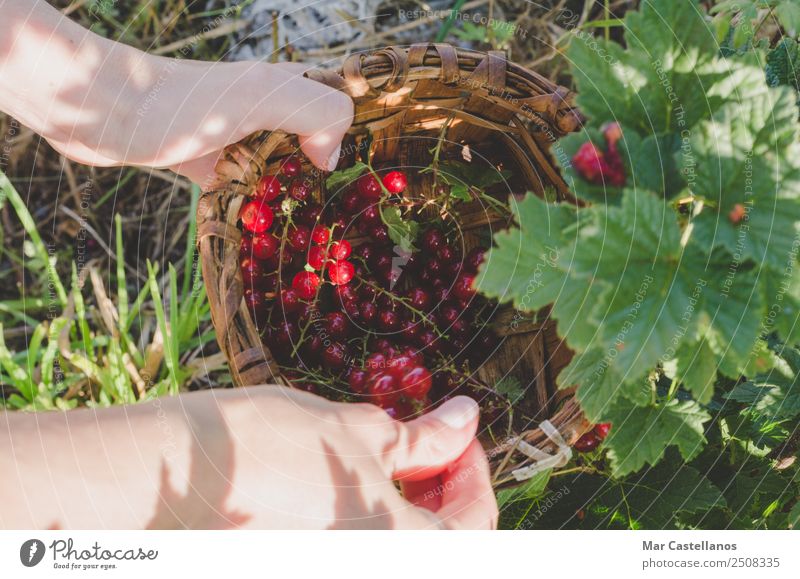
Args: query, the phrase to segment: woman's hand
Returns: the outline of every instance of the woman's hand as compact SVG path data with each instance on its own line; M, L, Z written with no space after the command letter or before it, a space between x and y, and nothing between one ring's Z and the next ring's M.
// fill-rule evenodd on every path
M272 386L187 394L126 407L37 414L0 413L0 494L17 497L0 507L0 526L11 528L314 528L457 528L488 529L496 526L497 509L484 453L474 437L478 419L478 406L469 398L459 396L421 418L403 424L373 405L334 403L308 393ZM401 480L405 499L394 485Z
M60 152L74 161L97 166L130 165L170 168L203 186L210 178L221 149L257 130L279 129L299 135L302 151L322 170L332 170L338 160L340 142L352 121L353 103L345 94L303 77L306 66L292 63L272 64L254 62L212 63L152 56L128 46L99 37L76 24L43 1L10 0L4 4L4 15L0 25L0 108L45 137Z

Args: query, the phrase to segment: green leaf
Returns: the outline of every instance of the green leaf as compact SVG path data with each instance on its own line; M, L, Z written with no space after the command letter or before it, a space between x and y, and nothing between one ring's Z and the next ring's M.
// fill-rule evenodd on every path
M486 296L496 298L502 302L513 302L516 308L525 311L533 311L555 301L564 288L565 274L556 263L564 253L569 241L566 231L576 221L576 210L573 206L549 204L529 192L524 199L512 207L517 225L505 231L498 231L494 236L495 247L488 251L474 284Z
M412 219L404 219L399 208L395 206L384 207L381 205L380 212L382 219L388 230L389 236L393 242L405 252L411 252L415 250L414 244L419 232L419 224Z
M538 473L522 484L516 487L508 489L503 489L497 492L496 496L499 509L514 502L536 499L545 493L551 474L551 469L546 470Z
M477 163L469 164L456 161L448 161L440 163L438 171L438 177L450 186L450 196L463 201L468 201L472 199L471 192L484 193L486 189L494 185L507 182L511 175L511 170L500 170L483 166Z
M774 86L785 85L794 87L796 90L800 85L800 52L798 49L798 42L794 39L788 37L783 39L771 50L767 53L765 70L768 86Z
M356 161L353 166L331 173L326 180L326 188L331 191L336 191L352 183L363 173L368 169L367 165L359 161Z
M708 403L712 398L717 371L716 359L705 339L697 343L684 343L678 351L676 359L676 377L683 386L692 393L695 399L702 404Z
M784 0L775 7L775 13L779 21L789 36L796 36L800 30L800 7L795 0Z
M610 488L600 497L599 502L607 507L610 518L615 513L628 520L628 526L638 529L662 529L679 528L679 522L682 515L707 511L713 508L724 507L726 502L720 490L696 469L682 464L676 459L664 461L654 468L646 469L640 476L632 476L619 481L609 481Z
M789 516L788 523L789 528L796 530L800 530L800 500L794 506L790 512Z
M669 446L677 446L683 458L688 461L697 455L706 443L703 425L711 416L694 401L681 401L674 399L665 403L641 407L620 398L603 417L614 425L604 444L607 449L613 474L618 477L637 471L647 464L654 465L660 460Z
M525 389L518 378L512 375L502 377L495 385L495 390L500 394L504 396L513 403L520 399L525 394Z

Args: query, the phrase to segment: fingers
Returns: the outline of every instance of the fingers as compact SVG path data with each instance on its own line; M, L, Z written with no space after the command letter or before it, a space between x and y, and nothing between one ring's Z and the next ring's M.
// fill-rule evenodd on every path
M436 476L420 481L405 481L401 482L401 489L404 498L412 504L433 512L437 511L441 508L442 502L441 498L442 493L438 490L442 488L442 482L440 476Z
M441 499L441 508L435 513L442 522L442 526L449 529L493 529L497 528L498 512L496 500L491 484L489 465L480 443L475 439L467 450L453 465L440 475L441 481L440 489Z
M429 479L441 472L461 455L473 440L477 429L479 410L475 401L465 396L459 396L450 400L433 411L415 420L405 423L397 423L396 429L397 437L384 454L387 461L387 468L395 480L414 481Z
M337 90L302 76L307 67L285 66L270 68L268 72L269 80L265 97L265 106L259 107L265 116L262 128L279 129L298 135L302 150L317 167L327 171L333 170L338 162L341 142L353 119L353 102L348 96Z

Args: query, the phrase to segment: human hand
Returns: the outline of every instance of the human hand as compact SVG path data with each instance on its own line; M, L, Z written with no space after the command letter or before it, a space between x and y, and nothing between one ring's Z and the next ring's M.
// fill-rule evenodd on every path
M302 76L308 67L294 63L272 64L257 62L216 63L158 57L101 37L79 26L43 1L32 4L25 0L12 0L4 5L4 16L0 23L0 108L47 139L60 152L74 161L97 166L133 165L170 168L203 186L208 183L222 148L256 131L280 129L298 135L302 151L315 165L324 170L333 170L338 159L340 142L352 122L353 102L345 94Z
M495 528L497 521L497 508L483 451L474 437L478 419L478 405L467 397L457 397L419 419L405 423L396 422L374 405L335 403L301 391L272 386L185 394L130 406L43 414L0 413L0 472L0 492L15 492L18 499L0 507L0 526L11 528L418 528ZM404 496L396 488L394 481L400 479ZM80 440L79 452L71 445Z

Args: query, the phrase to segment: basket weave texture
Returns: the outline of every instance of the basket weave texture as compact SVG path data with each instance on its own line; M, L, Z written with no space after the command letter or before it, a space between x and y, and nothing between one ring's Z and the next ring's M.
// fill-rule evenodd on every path
M503 52L482 53L441 44L419 44L408 47L392 47L348 57L340 71L314 69L305 75L347 93L355 102L355 119L342 146L339 168L350 166L367 147L373 163L405 168L425 167L430 161L432 147L446 133L445 150L468 151L476 160L511 169L513 176L509 185L516 194L529 190L539 195L554 194L561 200L574 201L553 160L555 143L560 136L579 129L583 119L573 105L570 91L527 69L506 60ZM289 384L265 345L244 301L238 251L242 235L237 221L241 208L251 195L261 175L276 173L283 159L299 150L296 137L279 131L262 131L228 147L218 163L216 180L200 200L198 211L198 240L203 275L219 344L228 360L235 385ZM571 446L589 427L570 391L560 391L554 386L557 373L568 363L572 353L560 341L546 311L530 316L507 308L495 314L492 325L504 344L476 373L476 379L490 385L512 374L526 387L525 414L529 419L498 442L484 441L493 468L496 487L515 483L514 470L531 463L532 459L520 450L521 440L551 454L556 444L535 425L547 418ZM461 204L454 213L467 249L490 231L510 225L509 218L478 202ZM409 189L423 196L435 189L432 174L408 169ZM316 199L326 203L325 174L304 165L305 174L312 176Z

